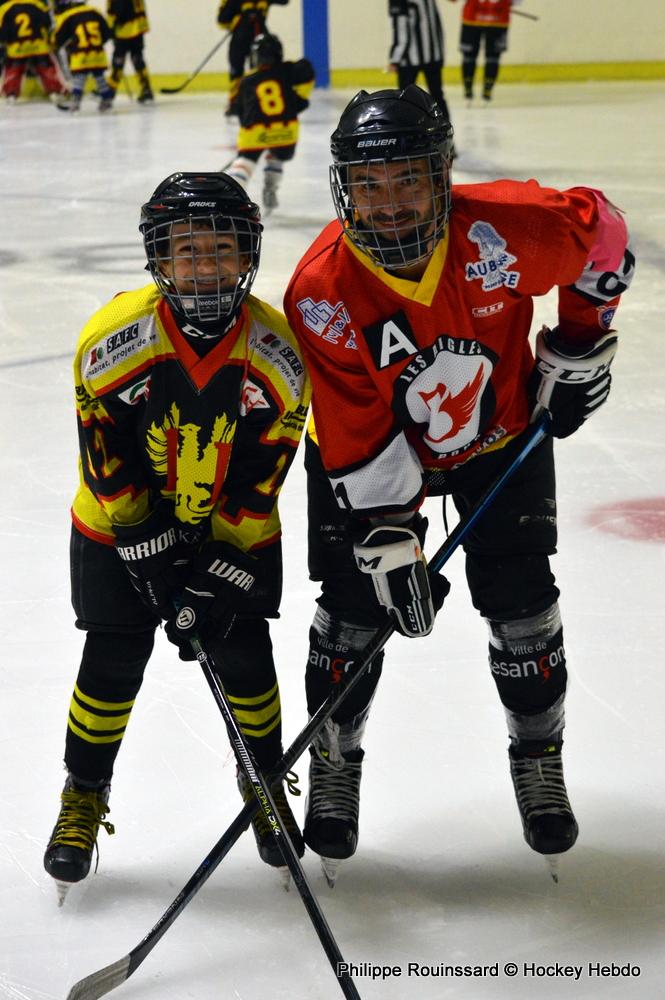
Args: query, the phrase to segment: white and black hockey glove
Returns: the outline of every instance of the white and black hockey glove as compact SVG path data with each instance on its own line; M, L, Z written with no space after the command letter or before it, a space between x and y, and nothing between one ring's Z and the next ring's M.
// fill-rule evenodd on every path
M387 524L372 527L361 541L354 544L354 554L358 570L371 575L378 601L395 619L396 628L406 637L426 636L432 630L436 613L441 607L450 587L446 578L438 574L429 575L422 548L428 521L417 513L410 523L402 526Z
M535 397L540 406L548 410L552 418L551 432L555 437L564 438L576 431L605 401L609 393L611 385L610 367L616 352L618 338L610 331L590 346L578 350L558 337L558 327L553 330L543 327L537 335L536 344L536 365L534 371Z

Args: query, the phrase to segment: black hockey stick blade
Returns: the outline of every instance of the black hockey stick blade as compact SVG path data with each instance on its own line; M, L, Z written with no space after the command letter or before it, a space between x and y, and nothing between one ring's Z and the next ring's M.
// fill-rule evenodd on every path
M178 93L185 89L193 80L201 70L210 60L218 50L227 40L230 36L231 32L227 32L215 45L193 72L181 85L170 88L160 88L160 93L165 94L173 94Z
M210 877L247 828L261 806L255 798L248 801L194 873L185 886L141 942L122 959L81 980L72 987L66 1000L97 1000L129 978L142 963L169 928ZM274 772L274 784L283 779L307 748L328 719L351 693L364 675L370 664L386 643L395 630L391 620L379 631L365 648L362 659L353 675L341 690L332 694L319 708L283 755ZM548 434L550 423L549 415L545 411L525 433L522 448L499 476L492 483L471 510L439 548L429 562L430 572L439 572L501 490L508 480L531 452Z

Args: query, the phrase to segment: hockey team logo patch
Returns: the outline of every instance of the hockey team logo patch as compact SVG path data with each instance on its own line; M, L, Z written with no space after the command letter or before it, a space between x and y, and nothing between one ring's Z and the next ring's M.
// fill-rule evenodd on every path
M329 343L336 344L345 333L350 323L350 316L348 310L341 300L334 306L326 300L316 302L308 296L297 303L297 307L302 316L305 326L318 336ZM350 330L345 347L357 349L354 332Z
M495 407L495 400L491 382L491 376L497 360L496 355L478 341L470 341L443 335L432 346L422 351L407 364L395 384L395 401L398 411L403 407L411 421L424 426L421 438L434 454L451 456L463 452L481 440L483 431Z
M254 409L269 409L270 405L262 389L248 378L243 385L239 410L241 416L244 417Z
M515 288L519 284L520 272L509 270L510 265L515 264L518 259L507 251L507 244L490 223L480 220L473 223L468 232L468 238L478 245L480 260L465 263L465 276L467 281L482 280L482 291L492 291L501 287Z

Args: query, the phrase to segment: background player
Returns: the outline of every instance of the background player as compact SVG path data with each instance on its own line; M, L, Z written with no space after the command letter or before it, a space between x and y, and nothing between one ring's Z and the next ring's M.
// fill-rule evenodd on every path
M121 82L126 58L129 55L139 80L140 88L138 103L148 103L153 101L154 97L144 55L144 36L150 29L144 0L107 0L107 20L113 32L114 44L112 59L112 67L108 82L116 93Z
M493 88L498 76L501 56L507 49L511 7L516 6L521 0L464 0L461 18L461 28L459 49L462 55L462 62L461 66L465 98L470 103L473 99L473 85L477 62L481 46L484 45L484 70L482 96L484 101L491 101Z
M5 50L1 93L10 104L19 98L23 78L29 67L33 67L47 95L56 103L66 105L68 92L51 49L50 39L51 21L49 9L41 0L8 0L0 5L0 44Z
M66 49L72 82L70 102L66 106L58 105L64 110L75 112L79 110L88 76L92 76L99 99L99 111L108 111L112 106L115 93L103 74L109 65L104 46L112 37L111 29L101 12L89 4L72 0L55 0L56 19L53 34L53 43L56 50Z
M290 0L221 0L217 20L221 28L231 32L229 47L229 69L230 87L228 115L233 115L232 107L245 70L245 63L249 56L254 39L267 31L266 20L270 5L285 6Z
M537 404L550 410L555 437L570 436L606 399L617 340L611 324L620 295L630 283L634 264L621 214L599 191L580 187L562 191L509 180L450 188L451 129L433 100L417 86L355 95L332 136L332 193L338 216L319 236L296 269L285 297L285 311L303 347L313 383L313 407L318 445L308 439L310 574L323 585L311 631L306 684L309 711L313 713L334 685L350 674L387 610L404 636L428 635L448 585L438 576L431 591L421 552L427 523L418 512L425 496L450 495L462 516L521 446L520 438ZM579 831L564 784L562 753L567 672L557 588L549 561L557 542L553 449L550 437L524 461L465 543L467 577L473 603L489 626L489 665L508 719L510 769L526 841L538 853L555 855L573 846ZM357 846L363 729L380 672L380 658L311 748L310 787L304 830L305 843L326 858L351 857ZM529 339L534 297L557 286L559 290L558 326L537 335L535 367Z
M71 580L77 627L86 632L82 660L71 701L65 746L66 779L59 815L44 857L45 869L63 885L79 881L87 876L100 824L114 832L106 817L113 767L153 648L155 628L163 621L183 660L191 659L190 634L194 627L214 660L241 727L262 769L268 771L282 755L280 698L267 619L278 615L282 576L278 496L301 436L309 399L309 387L295 340L282 315L249 294L259 265L262 226L258 209L233 179L218 173L175 173L162 182L142 209L140 227L154 284L117 296L93 316L81 334L74 366L80 447L80 484L72 507ZM284 864L262 813L253 822L260 857L271 866ZM281 786L274 793L283 821L301 855L305 848ZM244 799L253 792L240 771L238 781ZM184 609L176 618L175 601Z
M314 71L310 60L284 61L282 45L277 35L262 34L253 41L250 57L252 70L242 81L231 110L240 120L237 157L228 168L228 172L246 187L261 156L265 154L263 173L263 210L267 215L278 206L277 191L282 179L283 164L294 157L299 131L298 115L310 105L305 95L310 93L314 83Z

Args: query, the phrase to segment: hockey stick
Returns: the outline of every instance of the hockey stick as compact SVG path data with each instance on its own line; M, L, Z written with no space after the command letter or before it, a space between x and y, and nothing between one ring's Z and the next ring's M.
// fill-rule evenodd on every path
M308 882L301 863L287 830L279 824L279 815L270 789L261 772L241 730L213 664L212 658L207 655L198 639L192 637L191 644L222 715L239 765L251 783L256 801L262 810L293 879L321 943L328 957L344 996L353 1000L361 999L348 972L337 971L347 967L320 906Z
M230 36L231 32L229 31L220 39L188 78L179 86L172 88L160 88L160 93L165 94L173 94L178 93L186 88L198 74Z
M533 21L537 21L540 20L540 17L536 15L522 11L511 6L511 13Z
M72 987L66 1000L97 1000L128 979L142 963L165 933L206 882L249 825L253 817L259 810L259 802L255 800L249 800L206 857L184 887L143 940L124 957L81 980ZM440 547L430 561L430 573L439 572L455 550L466 537L506 483L527 457L547 435L550 424L549 416L545 411L526 432L522 448L505 469L492 483ZM364 650L362 661L342 690L332 693L313 715L285 753L274 771L274 782L281 780L304 752L328 719L339 707L360 681L372 661L396 629L390 621L374 637Z

